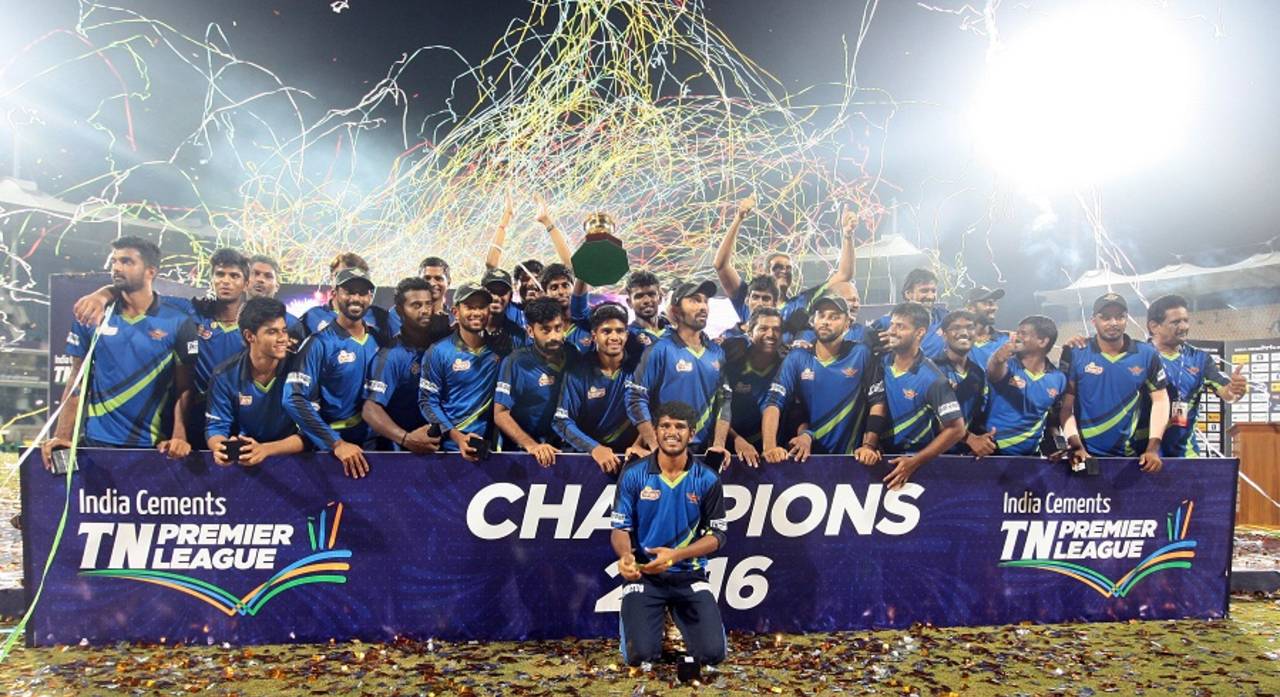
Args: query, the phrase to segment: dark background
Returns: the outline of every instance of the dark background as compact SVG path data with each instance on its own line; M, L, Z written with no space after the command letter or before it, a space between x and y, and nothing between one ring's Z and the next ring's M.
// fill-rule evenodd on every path
M886 134L869 127L868 140L883 157L886 186L881 196L904 206L897 220L899 232L966 267L975 282L1004 283L1014 289L1001 312L1003 322L1036 308L1030 290L1057 287L1094 263L1092 239L1070 196L1036 202L1001 187L974 151L963 114L983 73L987 38L965 25L974 15L931 11L911 2L878 2L856 65L859 86L887 91L898 103ZM1173 3L1171 10L1188 24L1203 75L1186 140L1168 161L1106 184L1101 190L1107 230L1142 272L1182 259L1205 265L1228 263L1266 249L1277 233L1280 137L1275 126L1280 85L1273 77L1278 58L1273 29L1280 25L1280 3L1244 0L1230 3ZM470 64L484 58L512 19L527 17L531 5L525 1L425 2L354 0L339 14L322 0L184 2L147 0L122 5L199 39L215 23L236 55L272 69L283 81L313 94L303 111L317 119L329 107L354 105L404 52L432 44L451 46ZM866 7L850 0L707 0L706 13L741 50L793 92L814 84L813 100L836 95L843 78L846 39L852 47ZM80 120L96 106L79 88L114 77L106 68L85 61L21 95L41 102L43 124L14 131L0 118L0 173L35 180L43 191L54 192L102 171L108 136ZM70 0L39 4L0 0L0 93L29 76L28 67L85 51L71 35L50 40L26 54L22 48L45 33L74 26L78 10ZM137 153L116 146L117 165L171 155L172 144L188 133L198 100L133 99ZM439 50L417 60L402 81L415 114L427 115L444 104L452 79L466 66L454 55ZM216 163L202 163L197 146L182 150L177 162L201 183L215 204L222 190L231 202L236 185ZM178 177L156 174L131 180L128 194L181 206L193 204ZM1005 37L1061 3L1001 4L997 18ZM175 61L148 60L156 91L185 77ZM1058 219L1047 227L1031 228L1047 202ZM365 136L388 139L387 148L398 148L398 128ZM866 107L871 123L882 123L888 107ZM997 213L988 230L984 215L993 205ZM859 97L882 100L882 93L863 92ZM934 3L959 12L961 3ZM980 227L966 236L964 229L976 221Z

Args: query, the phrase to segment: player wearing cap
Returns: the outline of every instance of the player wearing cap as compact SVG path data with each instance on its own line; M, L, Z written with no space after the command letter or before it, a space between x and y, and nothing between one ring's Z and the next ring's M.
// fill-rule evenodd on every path
M1006 295L1003 289L992 289L984 287L978 287L971 290L968 295L967 310L975 316L976 320L970 352L970 358L977 364L985 368L991 357L1000 347L1009 342L1010 338L1009 333L995 330L994 325L999 306L999 301Z
M930 320L920 344L920 348L926 357L931 358L944 350L945 346L940 327L942 319L947 313L946 308L936 306L938 291L937 276L928 269L917 268L910 271L904 280L901 292L904 302L921 304L925 308ZM892 313L888 313L870 324L869 330L875 336L878 346L885 347L889 339L888 329L892 319Z
M445 315L434 313L434 298L428 281L420 277L408 277L398 282L395 292L395 312L401 317L401 332L388 345L381 348L365 382L362 416L371 429L382 438L379 447L425 454L439 449L440 437L432 434L419 406L419 387L422 376L424 354L433 343L451 332L450 323Z
M41 445L45 466L50 468L52 450L69 446L80 407L86 408L81 436L85 446L156 448L174 457L184 457L190 450L181 419L174 423L174 393L187 389L190 383L190 369L176 360L178 330L187 319L186 313L165 302L152 286L160 261L160 250L153 242L135 237L122 237L111 242L110 270L112 279L111 290L115 305L111 318L96 330L77 320L66 338L66 353L73 358L69 375L76 377L96 335L97 344L91 359L87 396L80 394L78 380L68 380L62 399L64 404L52 437Z
M840 296L848 307L849 325L844 338L849 341L862 342L867 341L866 326L858 321L858 314L861 305L859 293L853 283L845 281L833 283L828 287L828 294ZM792 348L811 348L817 339L811 324L808 311L795 313L787 319L784 329L783 344Z
M458 288L454 296L455 332L431 346L426 355L418 405L429 422L437 424L446 437L443 449L448 452L460 452L469 462L478 460L490 435L493 398L501 359L485 341L484 329L488 322L492 297L482 286L467 283Z
M567 446L578 452L589 453L603 472L615 474L622 463L618 455L633 448L638 435L626 412L626 383L631 379L625 360L625 347L627 343L627 310L617 303L605 302L594 307L590 313L594 351L578 361L565 373L558 406L553 417L553 429ZM636 450L641 456L648 451Z
M298 453L305 448L295 423L282 406L290 338L288 334L285 306L275 299L261 296L247 300L239 316L238 325L247 348L218 366L212 374L208 394L205 431L209 449L218 465L233 464L229 455L236 455L235 462L247 466L259 465L268 457ZM233 438L239 441L236 452L229 452L226 441Z
M379 343L364 319L374 294L374 285L364 270L356 265L337 272L331 302L338 311L337 319L324 325L301 344L294 366L288 374L282 396L284 407L307 440L318 450L330 450L343 465L344 475L361 478L369 471L363 449L369 445L370 431L362 416L365 382L379 350Z
M297 326L292 328L296 339L300 341L306 337L321 330L337 319L341 312L333 297L334 291L331 291L330 298L325 304L309 308L302 316ZM363 321L380 342L386 342L400 331L399 317L383 308L370 303L367 304ZM331 262L329 266L331 276L335 279L334 288L338 285L336 279L344 270L353 269L363 272L364 278L371 278L369 263L357 254L348 252L337 255Z
M514 285L510 276L505 270L495 268L488 271L482 279L481 284L489 293L493 300L490 307L489 319L485 332L488 343L501 355L505 356L518 349L530 346L532 342L525 327L524 310L511 303Z
M708 557L724 548L727 526L721 481L716 471L696 461L689 445L699 418L695 409L679 401L666 401L655 410L658 451L628 466L619 478L611 519L611 546L618 559L618 571L629 584L623 588L619 624L621 650L624 661L633 667L660 658L666 613L670 611L692 658L703 664L717 664L726 657L727 644L718 606L707 580Z
M550 298L539 298L529 303L525 313L532 342L531 346L519 349L502 360L494 396L494 421L503 436L503 442L515 445L533 455L539 464L545 467L554 463L558 440L551 426L552 418L558 402L568 355L564 348L563 320L559 303Z
M990 432L984 424L990 397L990 391L984 367L974 361L971 354L972 338L979 320L973 313L966 310L958 310L950 313L943 319L941 326L946 344L945 350L933 359L948 381L957 399L966 430L965 438L949 451L954 454L973 454L980 457L992 454L995 449L994 433Z
M1066 391L1066 376L1048 360L1048 354L1057 340L1058 331L1054 322L1046 316L1033 315L1023 319L1017 327L1016 340L1003 343L987 362L987 380L991 390L991 403L986 421L990 433L994 436L998 455L1034 455L1039 452L1047 419Z
M627 412L639 431L643 445L651 451L657 445L652 415L657 406L667 401L681 401L693 407L698 412L692 443L694 450L712 449L724 452L731 417L730 394L723 373L725 357L721 347L708 339L704 333L708 312L708 299L716 293L714 282L685 280L676 284L673 290L669 313L675 324L675 329L645 349L627 387Z
M755 309L747 325L749 336L725 338L721 343L726 355L726 380L732 392L730 437L735 454L751 467L758 466L762 444L762 413L769 403L770 389L783 362L781 351L782 321L780 312L772 305L761 305Z
M879 434L888 431L888 442L885 452L904 453L888 463L895 468L883 479L892 488L899 488L918 469L962 440L966 433L958 401L945 375L920 349L930 322L930 312L920 303L907 302L894 306L887 332L888 353L883 359L883 390L871 390L871 404L884 403L887 407L887 421L868 428L868 445L873 447L879 444Z
M1199 457L1200 449L1195 430L1201 400L1206 391L1211 390L1226 402L1234 402L1247 393L1248 384L1239 365L1229 378L1223 375L1210 354L1187 343L1190 321L1187 300L1180 295L1164 295L1148 305L1146 321L1152 344L1160 357L1167 377L1170 406L1170 420L1161 440L1161 454L1166 457ZM1148 434L1141 426L1148 421L1140 418L1138 432L1134 444L1135 449ZM1144 414L1150 412L1151 400L1143 399Z
M814 300L812 322L816 340L814 347L795 349L788 354L769 390L768 401L762 417L763 457L767 462L778 463L790 457L804 462L810 454L852 454L863 445L863 435L868 409L868 393L879 381L876 361L867 346L845 339L849 324L849 308L841 296L829 293ZM779 425L783 411L792 399L799 400L802 418L809 428L794 434L785 434L789 448L779 446Z
M1117 293L1106 293L1094 302L1092 320L1096 334L1083 348L1064 347L1060 361L1060 368L1067 378L1066 392L1060 408L1060 420L1075 462L1082 461L1090 455L1111 456L1133 456L1135 449L1131 440L1137 428L1141 395L1150 393L1152 406L1147 432L1152 434L1138 460L1143 472L1158 472L1163 465L1160 456L1161 440L1169 418L1169 400L1166 375L1157 351L1151 344L1132 340L1125 332L1128 316L1127 301Z

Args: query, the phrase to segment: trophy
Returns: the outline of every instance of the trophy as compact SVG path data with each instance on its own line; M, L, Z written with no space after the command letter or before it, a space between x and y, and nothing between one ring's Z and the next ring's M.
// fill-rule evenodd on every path
M585 240L571 258L573 269L576 277L593 286L605 286L613 284L622 279L629 269L627 254L620 241L615 235L616 223L608 213L596 212L588 216L583 225L585 234Z

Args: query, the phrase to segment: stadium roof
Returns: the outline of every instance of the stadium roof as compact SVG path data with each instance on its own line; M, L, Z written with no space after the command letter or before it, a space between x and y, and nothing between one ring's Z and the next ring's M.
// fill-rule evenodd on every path
M1189 297L1254 288L1280 288L1280 252L1268 252L1253 255L1237 263L1214 267L1205 267L1187 263L1169 265L1145 274L1125 274L1109 269L1096 269L1085 272L1072 283L1061 289L1035 292L1043 304L1072 307L1091 303L1096 296L1107 291L1117 292L1132 300L1139 300L1139 293L1149 299L1174 292Z

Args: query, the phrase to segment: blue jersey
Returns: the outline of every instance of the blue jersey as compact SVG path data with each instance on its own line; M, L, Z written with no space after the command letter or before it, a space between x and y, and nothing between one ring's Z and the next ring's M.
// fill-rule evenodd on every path
M811 312L813 301L824 294L829 285L829 281L824 281L821 285L806 289L784 301L780 309L781 314L784 322L798 311Z
M913 452L921 449L937 436L942 426L961 418L960 406L945 375L933 362L918 352L911 367L900 373L893 365L894 353L885 354L882 361L883 391L872 390L872 403L883 401L887 406L893 430L886 452Z
M759 370L751 365L749 348L740 360L730 360L726 368L726 380L732 394L731 411L731 426L734 433L757 446L761 445L762 412L770 400L770 389L784 360L778 355L765 367ZM786 419L780 419L780 433L782 426L782 422Z
M627 326L628 338L637 351L641 351L672 331L671 327L665 318L659 317L657 330L642 324L638 320L634 320Z
M1148 343L1134 341L1125 334L1121 353L1114 357L1103 353L1096 338L1090 340L1086 348L1063 347L1059 368L1067 376L1068 389L1075 394L1074 409L1081 438L1089 454L1106 456L1130 456L1135 453L1131 441L1136 429L1140 413L1140 399L1143 393L1166 389L1167 382L1163 365L1156 350Z
M701 349L689 348L675 331L670 333L644 350L627 389L627 410L632 422L637 425L652 420L652 413L660 404L670 401L681 401L691 406L698 417L690 447L694 451L711 443L716 420L731 420L730 394L722 373L725 358L723 348L703 335Z
M674 549L683 548L707 535L715 536L723 550L727 526L721 481L717 473L703 464L693 462L693 456L689 453L684 470L671 481L662 473L654 455L635 462L624 469L618 480L611 520L612 528L630 533L634 549L641 550L663 547ZM707 557L693 557L676 563L661 573L697 572L706 573Z
M208 391L211 377L215 368L243 351L246 348L237 322L223 322L197 313L188 319L179 332L178 348L180 361L193 367L193 383L198 393L203 395Z
M402 335L396 337L391 344L380 349L364 386L364 398L380 405L395 424L406 431L414 431L427 423L419 406L419 393L423 369L423 359L426 349L405 344Z
M1200 457L1200 445L1195 433L1201 401L1207 390L1215 391L1227 385L1230 381L1219 369L1211 354L1184 342L1175 353L1167 354L1157 351L1164 368L1168 384L1167 388L1173 413L1161 441L1161 455L1167 457ZM1145 448L1151 404L1149 394L1143 394L1142 411L1137 430L1140 438L1134 438L1134 448L1140 445ZM1185 425L1175 424L1178 408L1183 410Z
M934 306L929 308L931 322L925 333L920 346L921 352L928 358L932 358L945 350L946 346L941 327L941 323L949 311L944 307ZM891 314L887 314L869 324L868 330L879 333L888 330L891 319Z
M1038 452L1047 419L1065 392L1067 379L1064 373L1046 361L1045 372L1033 373L1025 369L1018 357L1011 357L1006 363L1006 374L1003 379L991 385L991 404L986 422L987 429L996 431L994 438L1000 455L1033 455Z
M626 414L626 384L632 375L621 367L612 373L605 371L600 365L597 354L593 354L576 362L564 375L558 406L554 414L553 428L562 441L578 452L588 452L598 445L604 445L616 451L622 451L636 440L636 430Z
M100 326L98 342L89 367L88 394L80 396L85 413L82 431L86 444L121 447L152 447L169 436L172 425L173 390L179 331L189 316L157 294L153 294L152 304L142 315L127 318L116 312ZM95 330L77 321L67 336L66 354L83 359L87 353Z
M264 385L253 379L252 363L246 350L216 367L212 375L207 395L205 437L244 435L263 443L281 440L297 432L296 424L283 407L283 393L288 367L283 360L278 363L275 375Z
M985 371L991 357L1006 343L1010 340L1008 333L997 331L993 329L991 335L983 341L974 340L968 356Z
M369 429L361 417L365 382L380 347L369 330L358 340L336 322L332 322L305 340L287 377L283 394L283 405L305 438L317 449L328 450L339 440L363 446L369 437Z
M819 359L812 349L796 349L788 354L770 388L769 405L785 411L788 400L795 398L800 402L804 421L808 423L815 454L851 454L861 445L868 407L868 395L879 381L877 362L864 344L843 341L837 355L826 361ZM778 440L785 443L786 437Z
M973 433L986 433L985 419L990 397L990 392L985 370L972 360L971 355L966 357L964 365L956 366L949 359L948 354L945 350L933 361L943 373L955 394L966 429ZM971 452L963 440L948 451L954 454L961 454Z
M500 320L497 327L489 327L485 329L486 342L500 354L507 355L514 351L522 348L531 347L533 343L524 325L504 315Z
M561 352L557 362L548 361L534 348L524 348L516 351L502 360L494 395L494 402L506 408L523 431L538 442L551 442L556 440L551 427L552 419L559 400L559 394L569 352Z
M446 434L454 428L464 433L488 438L490 433L493 399L501 358L487 344L474 351L464 342L459 333L455 333L433 344L426 354L424 374L420 385L419 406L428 421L439 425L446 436L443 440L443 450L456 453L459 446Z

